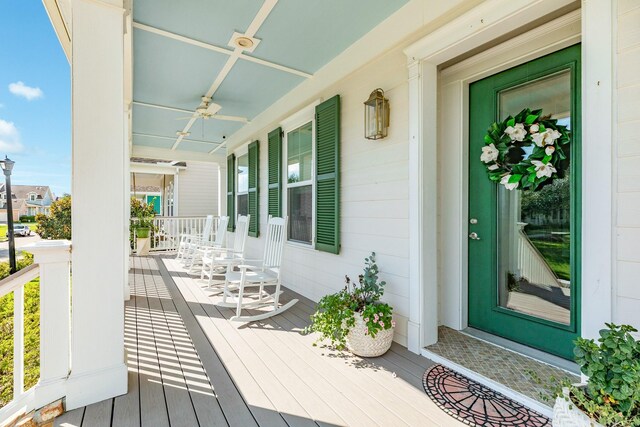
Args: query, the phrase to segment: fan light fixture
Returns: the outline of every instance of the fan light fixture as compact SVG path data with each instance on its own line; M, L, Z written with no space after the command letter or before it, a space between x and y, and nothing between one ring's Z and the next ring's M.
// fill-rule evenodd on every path
M190 136L191 132L177 131L176 134L178 136L186 137Z

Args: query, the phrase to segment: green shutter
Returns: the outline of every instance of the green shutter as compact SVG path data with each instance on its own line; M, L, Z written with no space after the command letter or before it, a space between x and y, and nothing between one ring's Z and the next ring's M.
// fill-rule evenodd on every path
M340 99L337 95L317 106L315 111L316 133L316 238L315 246L317 250L338 254L340 249Z
M268 133L268 215L275 217L282 217L282 186L281 182L282 172L282 130L280 127Z
M259 152L259 141L254 141L248 145L248 211L250 215L248 234L253 237L259 237Z
M236 173L235 160L235 156L232 154L227 157L227 214L229 218L228 226L227 231L234 231L235 227L235 179Z

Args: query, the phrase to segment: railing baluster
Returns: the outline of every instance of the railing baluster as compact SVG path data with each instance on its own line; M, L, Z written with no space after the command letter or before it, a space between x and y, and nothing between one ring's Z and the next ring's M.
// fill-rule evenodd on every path
M21 286L14 290L14 392L13 399L20 397L24 391L24 287Z

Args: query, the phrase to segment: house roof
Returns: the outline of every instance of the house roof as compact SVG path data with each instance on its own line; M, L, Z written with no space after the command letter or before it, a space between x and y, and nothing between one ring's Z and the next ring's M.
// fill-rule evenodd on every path
M53 196L49 186L22 185L12 185L11 189L15 199L27 199L30 193L35 193L37 199L43 199L48 192ZM6 193L5 188L5 184L0 184L0 194Z

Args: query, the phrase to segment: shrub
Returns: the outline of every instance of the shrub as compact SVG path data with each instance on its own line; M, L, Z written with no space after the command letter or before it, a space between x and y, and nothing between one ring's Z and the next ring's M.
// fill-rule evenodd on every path
M36 215L37 228L36 232L44 239L71 239L71 195L67 195L55 201L51 205L49 215L40 214Z
M23 215L19 217L19 222L35 222L35 216Z

